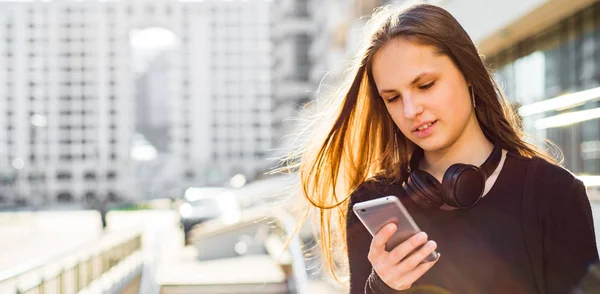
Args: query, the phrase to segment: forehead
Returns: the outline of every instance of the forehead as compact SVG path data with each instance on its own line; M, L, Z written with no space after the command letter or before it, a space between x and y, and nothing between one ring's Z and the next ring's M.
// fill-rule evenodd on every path
M451 61L448 57L440 53L437 48L429 45L424 45L401 38L397 38L389 42L377 51L373 57L372 66L372 71L375 81L379 88L383 85L396 84L400 82L404 84L409 83L417 76L424 72L438 72L445 69Z

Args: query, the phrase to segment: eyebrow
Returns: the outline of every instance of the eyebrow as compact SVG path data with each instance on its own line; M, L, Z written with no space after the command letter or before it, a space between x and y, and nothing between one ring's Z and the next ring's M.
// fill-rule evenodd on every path
M425 76L433 74L433 72L424 72L420 74L410 83L410 85L414 85L416 84ZM390 89L384 89L379 92L380 95L391 92L396 92L396 90Z

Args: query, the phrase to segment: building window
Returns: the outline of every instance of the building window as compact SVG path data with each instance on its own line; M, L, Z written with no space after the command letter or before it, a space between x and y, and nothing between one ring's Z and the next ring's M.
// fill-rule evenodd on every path
M119 201L119 197L117 193L112 191L109 191L107 195L108 200L112 202L116 202Z
M186 170L185 175L186 179L191 180L193 180L195 178L195 174L194 171L190 170Z
M73 201L73 198L71 194L67 192L62 192L57 195L57 201L60 202L69 202Z
M96 174L93 172L89 171L84 174L84 180L88 181L92 181L96 180Z
M88 204L89 203L95 200L96 198L96 193L93 191L89 191L85 193L85 200Z
M61 154L59 157L60 160L65 161L72 161L73 156L70 154Z
M61 171L56 173L56 179L60 181L65 180L71 180L72 178L72 174L69 172L65 171Z

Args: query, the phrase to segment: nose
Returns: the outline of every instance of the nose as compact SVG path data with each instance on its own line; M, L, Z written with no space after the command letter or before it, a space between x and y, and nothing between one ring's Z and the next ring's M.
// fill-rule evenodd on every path
M406 95L408 96L403 97L403 104L404 116L409 119L412 119L423 112L423 108L421 104L419 104L414 97Z

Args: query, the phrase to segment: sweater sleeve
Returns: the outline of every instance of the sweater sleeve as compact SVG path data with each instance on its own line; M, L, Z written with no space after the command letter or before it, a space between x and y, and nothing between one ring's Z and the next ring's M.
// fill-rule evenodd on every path
M372 268L371 264L367 257L369 252L370 245L372 237L368 231L353 212L352 207L355 203L376 198L377 196L374 190L369 188L366 182L354 192L350 198L346 221L347 225L346 231L349 269L349 285L351 294L372 294L400 293L386 285L379 277Z
M544 272L546 293L550 294L559 293L569 293L576 287L587 272L589 267L598 260L598 255L591 209L584 185L580 180L572 177L572 183L559 188L554 185L554 197L545 200L552 203L545 203L549 209L546 213L544 228L544 242L543 246L544 258Z

